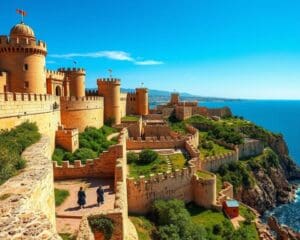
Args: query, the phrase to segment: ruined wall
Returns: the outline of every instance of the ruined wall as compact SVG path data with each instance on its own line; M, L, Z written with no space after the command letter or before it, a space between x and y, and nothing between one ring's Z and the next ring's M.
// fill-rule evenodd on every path
M238 161L238 152L236 151L232 151L230 152L214 156L209 157L205 157L205 158L201 160L201 168L206 171L213 171L213 172L217 171L222 164L229 163L234 161Z
M39 129L39 132L50 137L50 144L52 149L54 149L55 141L55 132L60 124L61 121L60 116L60 109L59 105L60 99L57 97L49 95L28 94L24 93L7 93L9 92L0 94L0 129L11 129L25 121L36 122Z
M51 155L50 142L48 137L43 136L39 142L27 148L22 155L27 163L27 167L16 176L11 178L0 187L0 239L61 239L56 232L54 194L53 171L50 156Z
M89 126L99 128L103 127L103 116L104 112L103 105L103 97L96 97L93 96L89 97L61 97L61 123L67 128L78 128L81 133L85 128Z

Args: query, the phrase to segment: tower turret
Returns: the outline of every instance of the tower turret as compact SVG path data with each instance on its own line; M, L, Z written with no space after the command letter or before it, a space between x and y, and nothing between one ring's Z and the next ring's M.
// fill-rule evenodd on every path
M33 30L27 25L22 22L22 23L15 25L10 32L10 36L0 36L0 69L7 72L7 86L5 86L6 91L15 92L35 93L40 94L46 94L46 88L45 63L45 57L47 53L46 45L44 42L36 40Z
M65 76L66 78L69 82L69 88L70 96L82 97L85 96L85 79L86 73L84 69L82 68L59 68L58 71L61 72L65 73Z
M172 105L178 105L179 101L180 101L179 98L179 93L175 93L175 92L171 94L171 98L170 103Z
M104 98L104 119L106 122L111 121L116 124L118 124L121 122L121 118L120 97L120 81L119 79L111 78L102 78L97 80L98 90L98 95L103 96Z
M148 89L146 88L136 88L136 96L137 100L136 102L137 106L136 107L138 116L139 115L148 115L149 111L148 94Z

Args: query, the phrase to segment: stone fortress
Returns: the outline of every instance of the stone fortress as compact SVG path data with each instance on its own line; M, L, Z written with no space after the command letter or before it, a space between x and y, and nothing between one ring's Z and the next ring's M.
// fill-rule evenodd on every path
M77 239L97 239L90 228L87 219L91 216L105 215L113 220L116 226L112 239L137 239L137 235L128 217L128 213L144 214L148 211L153 200L178 198L187 202L193 201L200 206L222 210L222 201L233 196L233 188L229 183L225 183L223 189L218 193L216 187L216 176L210 172L225 162L236 161L242 156L256 155L263 151L263 145L257 140L247 140L243 146L229 146L233 151L224 155L210 157L200 161L199 142L199 131L191 126L186 126L188 134L184 136L171 131L165 119L173 113L180 121L196 114L217 118L231 114L230 109L210 109L199 107L197 102L180 102L178 93L172 94L170 102L149 111L148 94L147 88L138 88L132 93L121 93L120 88L121 80L112 78L97 79L98 91L85 91L85 70L81 68L61 68L55 71L45 69L47 49L46 43L37 40L32 29L23 22L12 27L9 36L0 36L0 129L10 129L27 120L35 122L43 136L41 140L23 152L23 156L28 162L26 169L0 186L0 197L0 239L61 239L56 231L54 196L54 180L88 178L113 179L114 203L110 210L99 210L80 217L80 223ZM107 122L112 123L119 131L117 144L112 146L95 159L88 160L84 166L79 159L72 166L68 161L64 161L62 166L58 166L56 162L51 163L51 155L56 144L73 153L79 146L78 134L89 126L100 128ZM141 175L138 179L128 178L127 159L126 151L146 149L184 149L190 157L188 165L182 169L153 174L148 179ZM125 115L137 115L138 121L121 121ZM204 178L196 173L201 170L210 177Z

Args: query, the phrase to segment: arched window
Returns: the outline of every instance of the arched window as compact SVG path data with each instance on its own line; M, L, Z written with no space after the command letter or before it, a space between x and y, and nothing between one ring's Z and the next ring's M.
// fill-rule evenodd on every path
M61 96L61 90L60 86L56 86L55 91L56 96Z

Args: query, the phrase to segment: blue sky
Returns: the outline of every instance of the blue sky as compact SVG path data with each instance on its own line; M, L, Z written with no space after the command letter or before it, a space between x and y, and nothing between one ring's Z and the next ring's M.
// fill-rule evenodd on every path
M201 0L150 0L72 0L54 0L48 1L26 0L0 1L0 34L8 34L11 27L20 20L15 11L18 7L28 12L25 22L33 28L38 39L45 40L48 46L47 67L53 69L64 66L72 67L74 59L79 67L84 67L87 71L87 87L96 87L96 77L108 76L107 68L113 69L113 75L122 79L123 87L138 87L143 82L145 86L155 89L184 91L199 95L238 98L287 99L300 99L300 1L296 0Z

